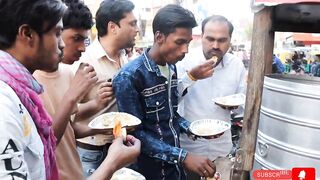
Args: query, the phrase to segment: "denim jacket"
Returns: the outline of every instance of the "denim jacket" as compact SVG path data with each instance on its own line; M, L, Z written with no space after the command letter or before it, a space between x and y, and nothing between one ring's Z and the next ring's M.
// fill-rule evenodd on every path
M185 150L180 148L179 136L181 132L187 133L190 123L179 115L177 112L179 94L177 88L177 74L175 65L169 65L171 74L168 79L162 75L156 63L148 57L146 52L126 65L122 69L113 80L113 86L119 111L129 113L139 118L142 122L140 126L135 130L134 134L142 143L142 152L138 159L137 166L137 170L141 173L148 179L156 180L157 179L171 179L176 180L181 179L185 179L185 175L182 164L187 154Z

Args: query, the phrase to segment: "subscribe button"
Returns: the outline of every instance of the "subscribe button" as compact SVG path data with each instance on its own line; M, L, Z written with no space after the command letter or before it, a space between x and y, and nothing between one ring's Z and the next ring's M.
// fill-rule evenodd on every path
M316 172L315 168L304 168L298 167L300 168L294 168L291 170L256 170L253 172L253 176L254 180L316 180Z

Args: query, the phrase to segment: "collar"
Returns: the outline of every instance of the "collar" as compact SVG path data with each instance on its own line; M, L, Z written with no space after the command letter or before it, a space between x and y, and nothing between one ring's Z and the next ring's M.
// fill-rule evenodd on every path
M16 59L8 53L4 51L0 50L0 80L3 80L4 82L11 81L10 79L13 78L20 83L21 83L33 90L37 93L39 94L43 92L43 88L30 73L26 67L24 66Z
M101 44L99 40L98 39L97 37L92 43L90 46L90 48L94 49L95 54L94 52L93 57L95 59L99 59L106 56L106 53Z
M162 75L158 66L154 60L148 55L148 51L151 49L149 47L143 54L143 62L146 68L149 72L154 72L158 75L156 76L160 76ZM169 64L168 65L169 67L171 72L174 72L175 67L173 66L175 65Z
M94 59L100 59L104 57L110 61L114 62L116 61L109 57L109 56L104 49L100 42L98 38L96 38L91 45L91 48L94 49L94 53L93 55ZM125 49L121 50L120 59L124 59L122 58L125 57L125 50L123 50Z

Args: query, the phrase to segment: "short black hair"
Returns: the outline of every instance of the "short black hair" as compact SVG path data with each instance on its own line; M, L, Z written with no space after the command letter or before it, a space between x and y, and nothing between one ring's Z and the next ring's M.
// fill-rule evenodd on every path
M0 0L0 45L0 49L6 49L11 47L14 43L20 26L24 24L27 24L34 30L38 33L40 37L45 33L51 30L61 19L66 8L64 4L59 0Z
M70 28L79 29L83 29L90 30L93 24L92 15L89 9L82 1L78 0L66 0L64 1L68 8L64 14L63 19L63 28L66 29Z
M169 4L159 10L155 16L152 25L154 34L158 31L162 33L166 36L171 33L175 31L175 29L180 27L185 28L192 28L196 26L197 26L197 24L194 16L192 12L178 5L173 4Z
M231 38L233 31L234 28L232 24L228 19L223 16L219 15L213 15L211 16L210 16L206 18L202 21L202 29L201 27L202 33L204 33L204 29L206 24L210 21L213 22L217 21L219 22L223 22L227 23L229 30L229 34Z
M115 23L120 26L119 23L121 19L125 18L125 14L128 13L132 12L134 8L134 4L131 1L127 0L104 0L100 5L100 6L96 14L96 27L98 32L98 36L101 37L107 34L108 33L107 24L111 21Z

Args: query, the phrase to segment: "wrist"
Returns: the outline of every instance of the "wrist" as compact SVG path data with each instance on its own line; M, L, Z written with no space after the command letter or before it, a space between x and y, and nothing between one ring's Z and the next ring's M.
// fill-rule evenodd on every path
M116 167L118 166L116 162L116 160L112 160L112 158L109 158L108 155L104 161L105 166L105 170L106 169L112 174L118 170L120 168Z
M191 71L187 71L187 74L189 78L193 81L197 81L197 78L194 77L190 72Z

